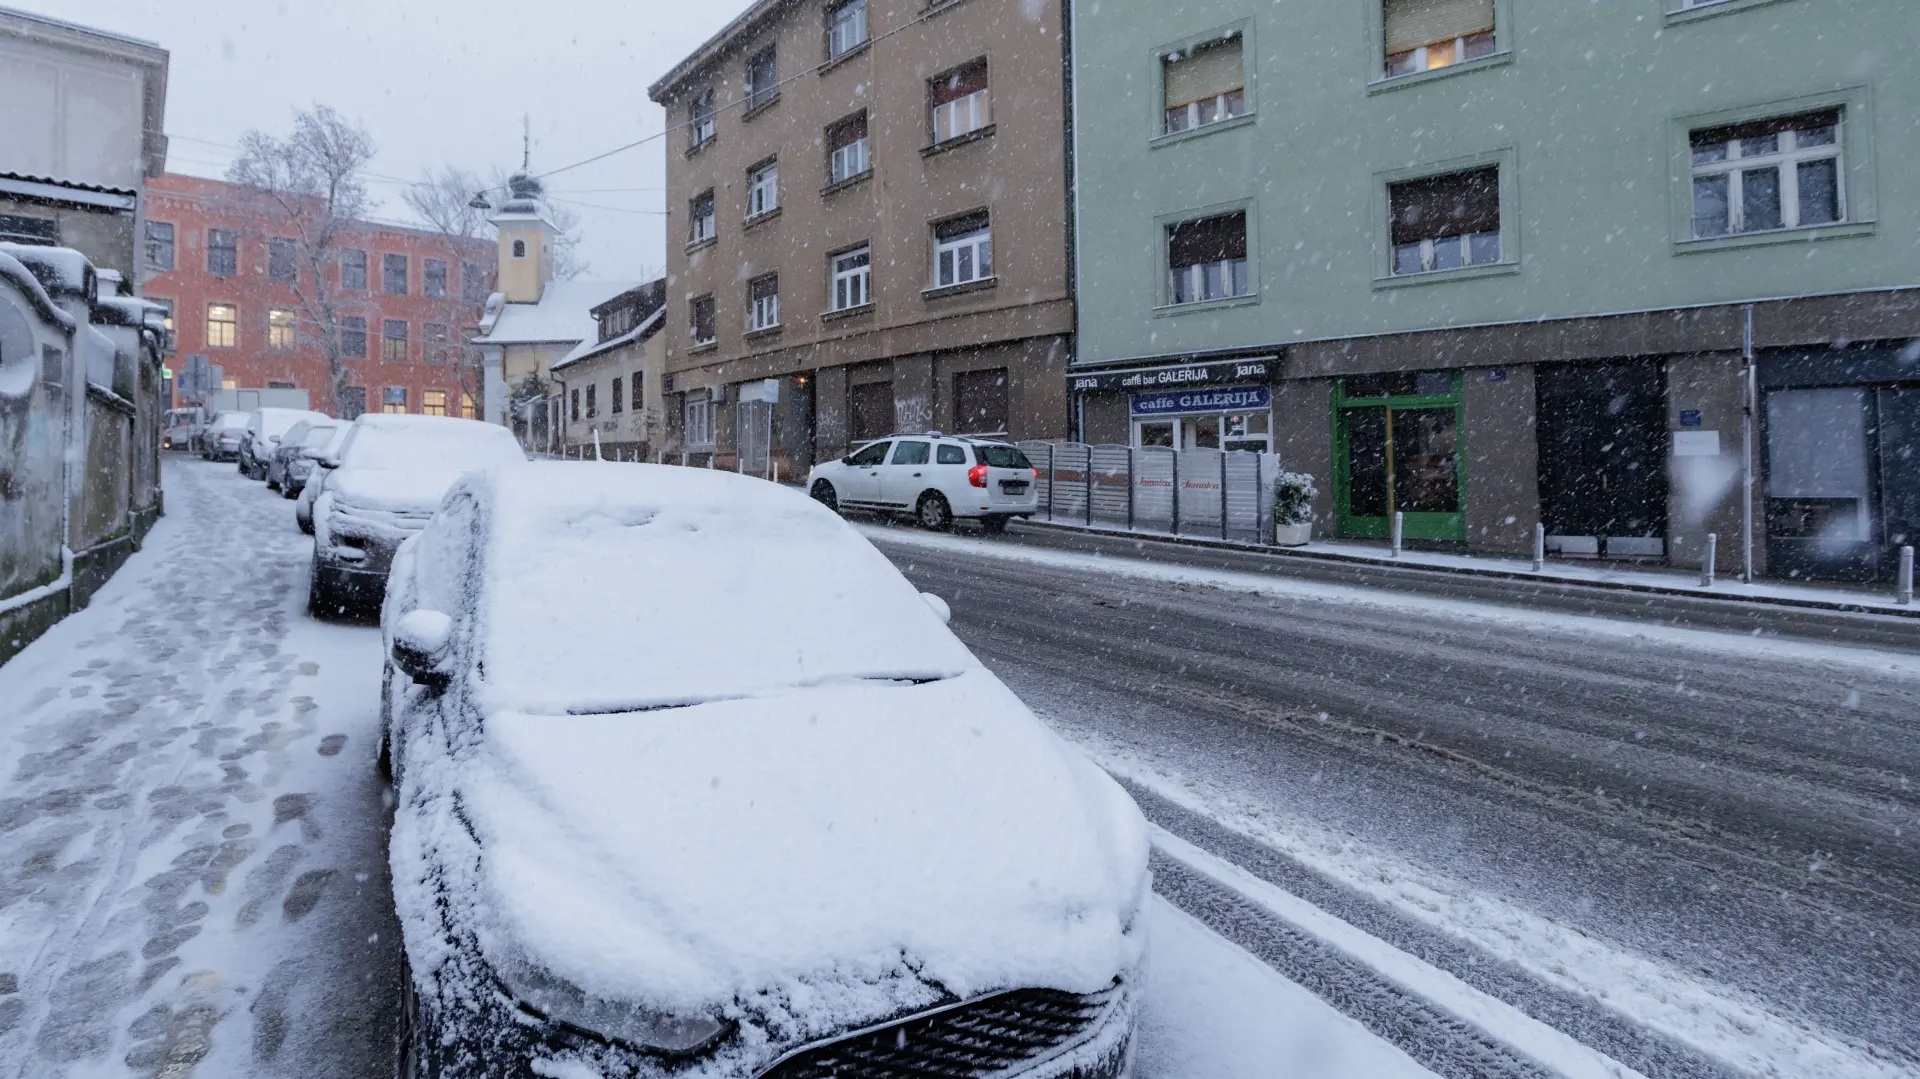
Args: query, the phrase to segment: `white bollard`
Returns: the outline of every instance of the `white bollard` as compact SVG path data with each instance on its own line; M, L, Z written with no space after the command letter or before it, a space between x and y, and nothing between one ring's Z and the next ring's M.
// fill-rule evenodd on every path
M1914 599L1915 553L1913 545L1905 545L1900 549L1897 584L1897 601L1904 605L1911 605Z
M1717 554L1717 533L1709 533L1706 538L1706 544L1704 557L1701 569L1700 584L1704 587L1710 587L1714 584Z
M1542 571L1544 567L1545 541L1545 532L1543 524L1537 523L1534 530L1533 541L1532 566L1533 571L1538 572Z
M1391 524L1391 542L1390 557L1400 557L1402 546L1404 515L1403 511L1395 511Z

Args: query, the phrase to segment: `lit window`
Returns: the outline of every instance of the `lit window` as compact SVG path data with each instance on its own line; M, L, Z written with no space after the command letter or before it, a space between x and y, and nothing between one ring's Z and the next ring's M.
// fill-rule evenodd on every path
M838 311L859 307L871 302L870 289L870 248L864 247L831 256L831 280L830 309Z
M382 405L382 412L390 414L404 414L407 410L407 391L405 387L398 387L390 386L384 389Z
M1173 305L1244 296L1252 293L1247 253L1246 216L1244 211L1174 224L1167 229L1169 284L1168 302Z
M1696 238L1829 225L1846 220L1840 110L1828 111L1697 131L1691 134L1693 231Z
M1496 52L1495 21L1495 0L1382 0L1385 53L1385 76L1394 77L1435 69L1486 56Z
M476 404L472 396L463 390L460 395L460 417L464 419L474 419L478 416Z
M1169 133L1189 130L1244 115L1244 75L1241 38L1236 36L1167 55L1163 60L1164 103L1164 132Z
M1501 224L1498 167L1487 167L1389 185L1392 274L1402 275L1451 270L1501 261Z
M432 416L447 416L447 395L445 391L439 390L425 390L422 395L422 414Z
M206 327L206 343L208 348L236 348L237 338L237 309L234 304L214 303L207 306Z
M935 227L935 246L933 271L933 286L940 287L963 284L992 277L992 246L988 215L983 212L948 221Z
M932 141L937 144L972 133L986 127L991 121L988 93L988 67L983 59L935 79L929 83Z
M270 309L269 314L269 347L275 350L285 351L294 348L295 316L294 311L283 309Z

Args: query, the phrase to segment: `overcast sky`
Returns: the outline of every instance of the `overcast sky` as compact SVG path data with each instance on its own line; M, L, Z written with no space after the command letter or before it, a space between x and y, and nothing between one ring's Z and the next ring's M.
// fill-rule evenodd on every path
M647 85L738 13L750 0L273 0L3 0L7 5L157 42L172 53L166 119L172 171L221 176L240 133L251 127L283 132L294 109L322 101L365 124L378 145L371 191L383 204L380 216L404 220L399 181L416 180L425 167L446 163L478 168L519 165L521 114L531 119L535 172L551 170L662 130L663 112L645 97ZM594 278L635 279L664 269L663 141L656 141L548 180L551 193L581 215L582 251Z

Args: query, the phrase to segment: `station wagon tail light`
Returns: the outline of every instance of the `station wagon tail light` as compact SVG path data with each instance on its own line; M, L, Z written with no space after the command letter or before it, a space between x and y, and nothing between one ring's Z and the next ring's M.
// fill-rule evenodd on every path
M1031 469L1032 473L1034 479L1037 480L1039 474L1037 467Z
M968 470L968 480L973 487L985 488L987 484L988 467L983 464L976 464Z

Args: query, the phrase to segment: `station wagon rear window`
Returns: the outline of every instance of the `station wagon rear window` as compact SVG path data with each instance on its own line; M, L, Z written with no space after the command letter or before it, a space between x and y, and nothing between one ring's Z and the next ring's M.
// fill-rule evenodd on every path
M1029 460L1020 449L1009 445L975 445L979 463L994 467L1029 469L1033 467Z

